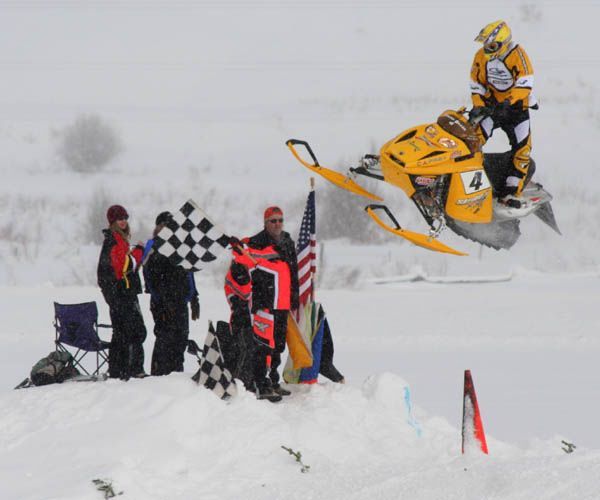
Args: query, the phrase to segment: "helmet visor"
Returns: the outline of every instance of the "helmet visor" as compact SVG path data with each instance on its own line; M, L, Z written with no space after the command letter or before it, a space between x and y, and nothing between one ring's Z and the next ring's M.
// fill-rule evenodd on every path
M484 45L484 52L487 54L493 54L499 51L503 45L501 42L499 42L495 41Z

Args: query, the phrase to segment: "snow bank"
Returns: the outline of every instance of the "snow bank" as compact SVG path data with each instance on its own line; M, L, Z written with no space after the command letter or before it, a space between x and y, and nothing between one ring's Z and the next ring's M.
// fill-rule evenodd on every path
M532 114L533 154L539 167L535 177L555 196L554 209L562 238L533 217L522 224L523 237L509 253L487 250L445 231L443 241L472 255L466 259L426 252L389 235L357 248L332 243L319 270L324 286L360 286L363 280L406 273L418 265L431 275L505 274L517 267L549 271L596 271L600 205L592 149L598 136L600 110L596 84L600 72L594 48L598 4L584 1L577 9L566 9L560 1L532 5L508 1L500 13L495 5L468 1L460 5L431 2L273 2L246 5L236 0L225 0L204 5L190 2L172 8L163 1L149 2L148 10L106 2L92 13L71 4L50 7L40 4L8 5L4 13L7 43L0 46L6 65L0 127L0 174L5 181L0 189L0 284L25 285L50 281L58 285L93 284L103 213L110 204L121 203L129 209L134 239L148 239L158 212L176 209L191 196L231 234L246 236L258 231L264 206L280 203L286 211L286 228L296 237L310 174L293 159L283 142L292 136L310 141L322 164L342 171L407 127L433 120L445 109L469 104L469 68L476 48L473 37L490 19L505 18L532 58L540 110ZM86 176L69 171L55 155L60 130L86 111L100 114L120 131L127 150L103 172ZM422 232L429 228L400 190L381 188L376 193L382 194L404 228ZM351 218L378 231L362 210L354 218L341 207L340 225L346 237ZM326 181L317 179L317 222L331 216L318 202ZM499 131L485 149L497 152L508 145ZM571 45L553 33L578 33ZM364 202L348 194L349 202L362 209ZM51 54L45 41L53 40ZM99 26L112 26L110 34ZM217 278L221 269L209 270Z
M306 499L419 498L423 499L540 498L592 498L600 485L593 471L600 463L600 453L582 452L570 455L540 442L536 449L523 450L490 440L491 455L463 458L460 454L460 431L438 417L429 417L423 410L415 409L424 431L420 439L406 422L403 392L406 383L396 375L385 373L367 380L362 389L329 383L308 387L292 387L293 395L277 405L258 400L245 391L227 404L191 381L188 373L141 380L67 383L2 394L0 408L0 496L5 499L48 499L77 500L101 498L91 481L96 478L107 479L129 499L260 499L269 498ZM282 446L301 452L303 463L310 466L309 472L301 474L300 465Z

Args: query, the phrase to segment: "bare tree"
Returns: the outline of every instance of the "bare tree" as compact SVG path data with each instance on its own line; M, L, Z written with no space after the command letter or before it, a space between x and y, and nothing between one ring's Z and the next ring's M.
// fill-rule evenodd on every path
M542 10L540 6L534 3L523 3L520 7L521 20L527 23L533 24L538 23L542 20L543 16Z
M105 166L123 151L123 146L120 138L116 131L96 114L78 116L74 123L64 129L59 149L59 155L73 170L87 173L99 170Z
M317 194L318 200L317 204L319 213L317 225L318 238L325 239L347 238L354 243L371 243L381 241L380 231L370 220L364 209L369 201L335 186L329 184Z
M84 240L89 243L95 243L100 244L103 238L101 230L107 226L106 215L106 211L112 202L103 188L97 188L94 192L89 202L86 220L82 229Z

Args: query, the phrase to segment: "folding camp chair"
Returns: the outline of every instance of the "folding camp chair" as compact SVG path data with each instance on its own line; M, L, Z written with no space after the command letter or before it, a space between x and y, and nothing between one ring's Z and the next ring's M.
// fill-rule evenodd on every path
M55 316L54 324L56 333L55 342L57 351L69 352L65 345L76 348L76 352L73 356L75 366L87 375L93 377L99 376L100 370L108 360L108 354L107 350L110 346L110 342L102 341L98 335L98 328L113 328L109 324L98 324L98 311L96 302L89 302L78 304L59 304L54 302ZM91 374L81 363L82 359L90 352L96 352L96 368Z

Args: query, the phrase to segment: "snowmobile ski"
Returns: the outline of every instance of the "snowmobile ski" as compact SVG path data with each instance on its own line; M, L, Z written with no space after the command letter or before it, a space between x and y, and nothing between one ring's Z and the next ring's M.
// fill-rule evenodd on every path
M370 217L381 227L387 231L403 238L420 247L433 251L461 256L467 256L467 254L454 249L438 241L435 237L402 229L386 205L368 205L365 209ZM396 227L392 227L384 222L374 211L378 209L384 210Z
M286 144L294 156L299 162L312 171L320 175L330 182L343 189L375 201L383 201L383 199L376 195L369 192L358 184L348 176L319 165L318 161L308 142L301 140L293 139L289 139ZM296 144L304 146L310 155L314 163L312 164L304 160L295 148Z

